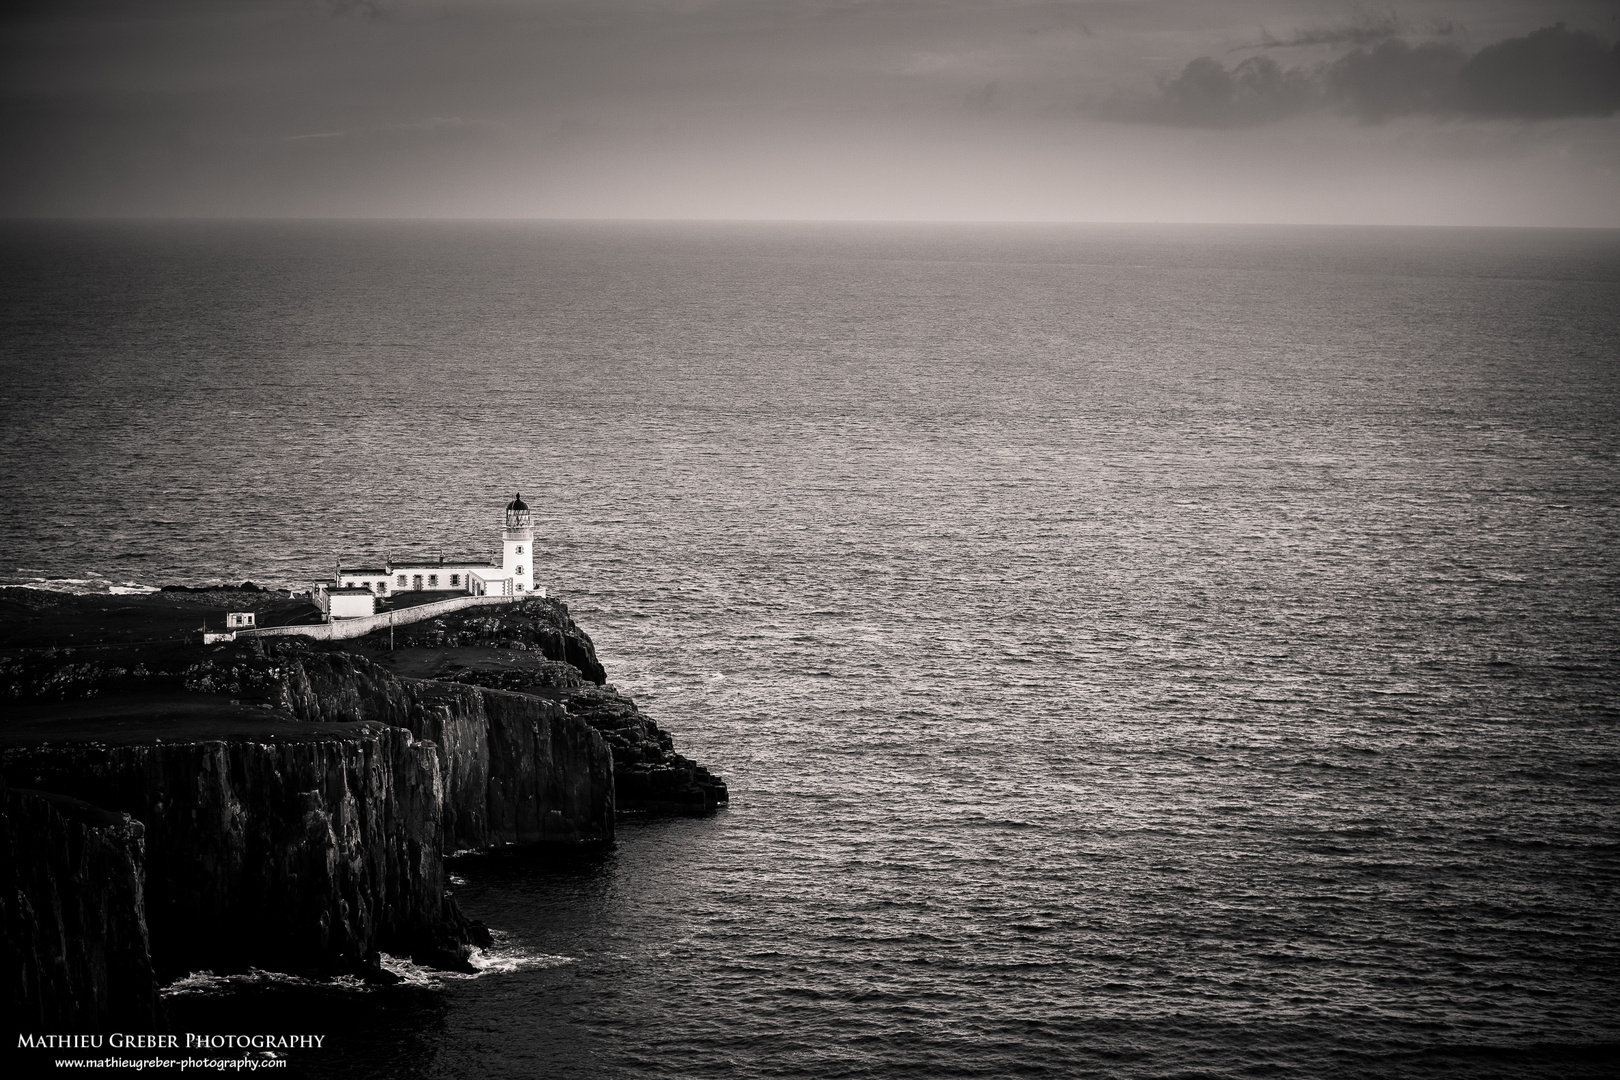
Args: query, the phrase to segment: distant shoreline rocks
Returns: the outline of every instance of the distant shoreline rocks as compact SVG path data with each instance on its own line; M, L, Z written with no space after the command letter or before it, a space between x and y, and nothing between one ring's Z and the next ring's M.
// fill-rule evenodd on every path
M33 590L43 592L89 596L136 596L163 593L188 593L201 594L227 592L250 594L285 594L290 590L263 586L250 581L234 584L225 583L190 586L175 584L156 586L140 584L132 581L120 582L104 578L88 577L84 578L36 578L20 580L0 581L0 588Z

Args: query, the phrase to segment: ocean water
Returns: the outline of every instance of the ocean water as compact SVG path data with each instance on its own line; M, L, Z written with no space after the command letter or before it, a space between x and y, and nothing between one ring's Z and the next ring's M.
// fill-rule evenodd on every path
M258 976L177 986L170 1002L192 1031L274 1024L331 1036L297 1071L343 1077L1607 1076L1620 1070L1620 233L1294 228L462 223L12 223L0 230L0 485L4 581L89 589L217 580L306 584L343 559L494 550L502 504L521 489L543 537L535 571L594 635L611 679L731 785L731 808L705 820L623 820L614 850L570 860L518 851L456 860L462 906L502 934L486 974L469 980L418 973L388 991Z

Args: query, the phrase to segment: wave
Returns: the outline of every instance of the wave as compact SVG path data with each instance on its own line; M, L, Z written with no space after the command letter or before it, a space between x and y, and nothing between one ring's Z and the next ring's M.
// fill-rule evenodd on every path
M134 582L117 582L101 578L34 578L28 580L0 583L0 588L24 588L76 595L143 595L162 591L157 587L144 585Z
M500 932L496 932L494 945L488 949L474 949L468 961L475 971L469 972L445 971L421 966L408 959L381 953L381 965L386 971L400 978L405 985L436 989L448 981L466 981L493 974L507 974L523 970L537 970L574 963L575 957L528 953L503 945Z
M228 991L269 986L300 987L323 987L365 991L373 990L378 987L355 975L341 975L328 978L312 978L254 968L245 973L219 975L207 970L190 973L161 988L161 996L169 997L221 994Z
M381 967L400 981L399 985L430 989L441 989L444 982L472 980L488 975L502 975L524 970L537 970L576 962L574 957L529 953L502 945L500 932L495 932L496 942L490 949L474 949L469 961L474 972L443 971L418 965L409 959L381 953ZM269 987L338 989L360 993L370 993L396 984L371 981L357 975L347 974L321 978L314 978L254 968L245 973L219 975L207 970L189 973L161 988L160 993L165 997L216 995L238 990Z

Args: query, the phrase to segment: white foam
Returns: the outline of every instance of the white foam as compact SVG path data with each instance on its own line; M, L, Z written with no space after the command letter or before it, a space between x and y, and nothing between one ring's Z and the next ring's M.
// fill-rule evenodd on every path
M228 978L215 975L210 971L201 971L188 974L161 988L161 993L165 996L174 996L188 994L207 993L223 989L231 984Z
M216 993L233 988L272 985L301 986L331 986L362 991L375 989L358 976L344 975L328 979L310 979L285 973L253 968L246 973L220 976L206 970L190 973L161 988L160 993L165 996L198 995Z
M142 595L160 592L159 588L132 582L117 583L103 578L37 578L30 581L1 584L0 588L23 588L75 595Z
M522 970L542 969L576 962L574 957L542 954L529 954L502 946L497 933L497 943L488 950L475 948L469 958L469 964L474 968L473 972L445 971L421 966L406 958L396 957L386 953L381 954L381 966L387 971L397 976L407 985L432 989L440 987L446 981L466 981L492 974L506 974Z

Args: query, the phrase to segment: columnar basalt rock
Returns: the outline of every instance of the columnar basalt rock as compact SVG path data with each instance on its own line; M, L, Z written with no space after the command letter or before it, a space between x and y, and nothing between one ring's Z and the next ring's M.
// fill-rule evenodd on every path
M314 653L283 660L283 701L296 717L309 721L381 723L404 728L433 745L445 783L444 822L448 845L457 849L534 842L607 842L613 838L613 759L605 740L590 724L558 704L535 697L455 683L399 678L363 657L349 654Z
M449 842L460 848L484 847L502 843L609 841L614 831L614 775L611 755L600 733L561 706L526 695L423 680L401 680L414 705L406 724L421 738L430 740L439 750L447 784L445 829Z
M153 1031L162 1025L163 1011L155 983L144 909L144 826L126 814L111 813L72 798L0 785L0 970L8 985L4 996L18 1031Z
M131 815L145 823L147 920L157 974L168 977L203 967L271 966L283 970L361 970L375 964L379 949L408 954L442 966L464 963L474 932L446 897L441 845L443 786L437 750L400 728L348 726L276 742L224 740L122 746L82 745L10 748L1 759L7 779L97 801L102 807Z

